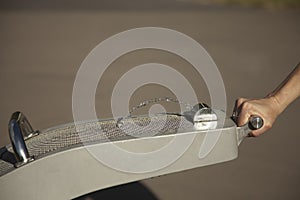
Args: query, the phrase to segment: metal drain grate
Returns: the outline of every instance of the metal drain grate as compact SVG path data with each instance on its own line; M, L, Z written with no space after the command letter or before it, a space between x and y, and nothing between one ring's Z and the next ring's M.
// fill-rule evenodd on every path
M193 124L185 118L185 117L173 114L160 114L153 116L143 116L127 118L122 119L122 126L118 127L118 122L114 120L108 120L93 122L78 123L77 128L74 123L68 124L53 128L44 130L37 136L26 140L26 143L29 153L37 158L43 157L43 156L69 149L75 146L80 146L84 144L107 142L108 140L113 141L129 139L136 137L154 137L159 135L176 134L180 129L181 131L193 128ZM0 160L0 176L10 171L14 168L12 164ZM8 147L8 150L12 152L12 148Z

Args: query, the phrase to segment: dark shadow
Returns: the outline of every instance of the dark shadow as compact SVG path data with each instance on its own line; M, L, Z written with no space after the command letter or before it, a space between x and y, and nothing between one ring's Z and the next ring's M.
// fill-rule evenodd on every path
M88 194L82 196L74 199L72 200L119 200L117 199L124 200L153 200L159 200L152 192L141 183L139 182L133 182L135 183L131 183L113 187L101 190Z
M12 153L7 150L7 147L4 147L0 148L0 159L11 164L15 164L17 161L14 154Z

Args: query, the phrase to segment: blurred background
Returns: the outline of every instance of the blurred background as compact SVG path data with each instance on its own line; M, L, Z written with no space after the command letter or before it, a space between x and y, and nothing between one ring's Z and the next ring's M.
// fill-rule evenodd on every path
M76 74L83 60L96 45L110 36L129 29L148 26L170 28L181 32L191 37L203 45L218 66L226 88L227 100L227 112L230 116L236 98L241 97L258 98L263 97L273 90L289 73L300 60L300 0L118 0L30 0L26 1L16 0L1 0L0 5L0 88L1 95L0 106L0 147L9 143L7 126L10 116L14 111L19 110L25 113L35 128L42 129L72 121L72 90ZM124 186L122 190L135 194L146 190L141 196L135 196L136 199L146 199L151 195L160 200L231 199L300 199L300 162L299 158L300 138L298 123L300 115L300 103L298 98L279 118L272 129L258 139L246 139L239 148L239 158L233 161L187 171L143 181L141 185ZM210 103L209 95L204 81L186 61L173 54L156 50L141 50L124 55L114 62L105 73L99 83L96 95L96 110L100 118L111 117L110 96L115 83L124 73L133 67L144 63L155 62L169 65L181 72L190 82L194 88L201 102ZM169 90L157 85L146 85L136 91L130 101L130 106L136 105L141 100L159 96L172 96ZM81 197L81 199L103 199L103 192ZM104 198L116 199L113 192Z

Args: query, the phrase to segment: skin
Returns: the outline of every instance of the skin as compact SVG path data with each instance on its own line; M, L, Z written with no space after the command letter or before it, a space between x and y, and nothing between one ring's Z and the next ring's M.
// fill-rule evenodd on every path
M300 96L300 62L295 68L281 84L271 93L264 98L260 99L252 99L240 98L236 100L235 106L233 111L236 116L237 114L236 122L238 126L242 126L248 123L248 119L252 116L260 116L264 121L263 127L250 133L249 137L250 136L256 137L262 134L271 128L276 119L286 108L290 104L296 99Z

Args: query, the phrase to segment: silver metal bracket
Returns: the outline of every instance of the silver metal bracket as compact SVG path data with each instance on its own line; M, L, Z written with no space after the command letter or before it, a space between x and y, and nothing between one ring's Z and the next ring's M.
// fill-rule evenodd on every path
M17 161L14 165L16 168L24 165L34 160L34 156L30 156L26 145L25 141L26 140L35 136L39 134L39 131L34 131L31 126L25 115L18 111L14 113L13 113L9 122L8 131L9 129L9 135L11 142L12 147ZM24 138L25 135L25 139Z
M193 107L190 111L184 113L184 116L194 124L194 128L197 130L208 130L215 129L217 126L218 122L218 118L216 113L207 105L203 103L199 103L194 106Z
M248 123L240 127L237 127L237 135L238 145L242 142L245 137L249 136L249 132L250 134L253 130L257 130L263 127L264 123L263 119L261 117L257 116L251 116L249 119Z

